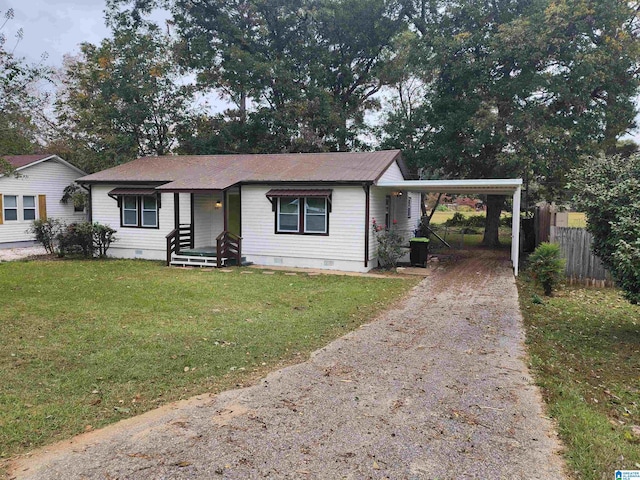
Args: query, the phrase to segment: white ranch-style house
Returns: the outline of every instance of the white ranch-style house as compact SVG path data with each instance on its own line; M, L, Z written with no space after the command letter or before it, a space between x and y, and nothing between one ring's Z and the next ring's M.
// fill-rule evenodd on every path
M75 209L73 202L61 203L65 187L71 185L79 177L87 174L56 155L44 154L42 155L22 155L1 157L15 169L15 174L0 174L0 248L27 246L34 243L34 235L27 232L33 220L51 217L68 223L81 222L86 220L86 211Z
M376 152L177 156L143 157L119 166L77 179L79 183L89 188L91 201L91 219L117 229L118 240L108 251L113 257L164 260L173 265L207 265L236 264L243 260L266 266L300 267L365 272L377 266L376 243L372 233L372 218L380 225L392 225L409 238L420 222L420 192L428 187L410 180L399 150Z

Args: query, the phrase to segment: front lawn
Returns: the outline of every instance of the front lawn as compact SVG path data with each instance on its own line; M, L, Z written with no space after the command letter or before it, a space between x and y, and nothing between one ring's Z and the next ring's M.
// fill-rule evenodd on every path
M265 274L255 269L235 269L230 274L217 270L192 270L169 268L154 262L114 260L110 261L41 261L1 263L0 275L0 457L6 457L152 409L164 403L206 392L216 392L246 383L281 365L306 360L308 353L368 321L417 283L417 279L381 279L349 276Z
M560 435L567 449L565 454L570 470L575 478L596 480L613 478L615 469L640 470L640 363L640 307L631 305L625 301L617 290L565 287L550 298L544 297L540 303L541 292L536 292L523 276L518 281L521 305L527 331L527 339L533 370L548 405L549 414L557 421Z

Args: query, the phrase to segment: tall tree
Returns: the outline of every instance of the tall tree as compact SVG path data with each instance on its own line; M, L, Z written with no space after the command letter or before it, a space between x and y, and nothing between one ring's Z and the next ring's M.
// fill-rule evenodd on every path
M106 39L98 46L87 43L82 44L80 58L68 59L63 80L63 88L56 103L56 112L63 141L80 149L84 153L77 159L78 165L90 171L112 166L142 155L162 155L170 153L176 142L176 126L188 115L191 97L191 87L182 84L178 68L172 57L172 40L153 25L134 26L124 20L120 23L114 23L114 37Z
M613 145L618 137L632 127L635 110L633 98L638 88L637 68L639 55L637 5L628 1L596 2L585 0L463 0L448 2L433 0L405 0L403 11L417 34L416 75L429 71L425 81L429 86L422 103L420 121L430 127L417 149L424 165L442 169L448 177L467 178L471 177L500 178L515 176L532 177L547 188L550 196L556 195L564 184L567 171L579 161L580 155ZM488 245L498 244L499 214L505 199L490 196L488 200L487 225L483 242Z
M359 148L358 134L365 128L364 114L378 107L375 95L385 83L384 71L388 58L392 55L391 44L395 35L405 27L395 3L391 0L153 0L136 1L131 16L138 19L159 3L171 9L176 27L182 40L181 60L184 66L196 73L201 86L216 89L237 108L228 114L234 130L246 124L247 131L252 131L257 121L270 131L274 151L325 150L343 150ZM116 10L131 0L111 0L111 9Z

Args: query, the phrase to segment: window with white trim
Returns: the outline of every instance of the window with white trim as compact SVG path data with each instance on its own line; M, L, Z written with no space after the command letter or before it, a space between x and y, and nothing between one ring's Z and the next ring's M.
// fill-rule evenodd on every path
M121 227L149 228L158 228L159 224L158 217L158 210L159 204L157 196L153 195L122 195L120 198L121 220Z
M412 198L409 194L407 197L407 217L409 220L412 216Z
M327 233L327 202L326 198L305 198L305 208L304 231L306 233L318 233L322 234Z
M23 196L23 219L26 221L32 221L36 219L36 205L35 196Z
M133 226L135 227L139 226L138 221L138 196L131 196L127 195L122 197L122 226Z
M18 221L18 195L4 195L3 198L4 221Z
M154 196L142 196L142 227L158 227L158 219L157 198Z
M329 218L328 199L324 197L277 197L276 222L276 233L314 234L323 235L328 234L328 222Z
M280 232L295 233L299 231L299 211L300 203L299 198L282 197L277 199L278 201L277 226L277 231Z

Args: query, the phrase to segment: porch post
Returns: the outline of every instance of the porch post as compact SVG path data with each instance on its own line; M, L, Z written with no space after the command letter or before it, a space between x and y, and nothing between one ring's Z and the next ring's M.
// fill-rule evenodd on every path
M223 220L223 227L225 232L228 231L228 214L227 191L225 188L222 193L223 198L222 198Z
M179 197L179 193L175 192L177 193L174 193L174 228L179 228L180 222L180 210Z
M521 187L518 187L513 195L512 226L512 238L511 255L514 271L514 275L518 276L519 267L520 233L520 214L521 192Z

